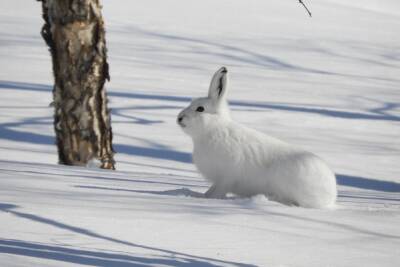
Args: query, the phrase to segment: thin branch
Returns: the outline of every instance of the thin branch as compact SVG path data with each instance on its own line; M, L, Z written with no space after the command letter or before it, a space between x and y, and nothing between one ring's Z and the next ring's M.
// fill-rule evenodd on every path
M312 14L305 4L304 4L302 0L299 0L299 3L302 4L308 13L311 18L312 16Z

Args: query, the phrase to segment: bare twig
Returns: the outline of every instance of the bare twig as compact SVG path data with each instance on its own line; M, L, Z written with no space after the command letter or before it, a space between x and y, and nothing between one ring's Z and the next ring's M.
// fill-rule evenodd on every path
M305 4L304 4L302 0L299 0L299 3L302 4L308 13L311 18L312 16L312 14Z

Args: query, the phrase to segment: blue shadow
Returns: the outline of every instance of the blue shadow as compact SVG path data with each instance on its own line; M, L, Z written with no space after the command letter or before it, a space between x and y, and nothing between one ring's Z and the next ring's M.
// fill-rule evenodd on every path
M36 243L17 240L0 239L0 253L23 256L24 257L28 257L82 265L105 267L122 267L145 266L219 266L208 262L194 259L187 258L157 257L151 254L148 258L108 252L98 252L80 249L75 249L68 247L64 247L52 245L47 245Z
M156 254L164 254L165 256L154 258L137 257L114 253L96 252L84 250L37 244L16 240L0 240L0 253L28 256L38 258L56 260L70 263L83 264L94 266L108 266L112 267L121 266L157 266L161 265L168 266L207 266L214 267L224 265L243 267L252 267L255 265L220 260L206 257L202 257L165 249L141 245L96 233L90 230L70 225L50 219L32 214L16 211L18 206L6 203L0 203L0 212L5 212L13 215L19 218L28 220L71 232L72 233L96 239L130 247L147 250L146 254L152 257Z
M135 190L119 188L114 188L95 186L84 186L78 185L73 187L78 188L88 189L101 190L109 191L124 192L132 193L151 194L155 195L174 196L181 196L197 198L205 198L204 194L192 190L188 188L183 188L170 190L162 191L140 190Z
M388 114L387 112L400 107L400 104L392 103L384 103L382 107L370 110L366 113L351 112L331 109L306 107L304 106L293 106L281 104L235 101L230 101L230 105L234 107L256 108L297 112L316 114L331 117L346 119L380 120L391 121L400 121L400 117ZM189 103L192 99L188 97L157 95L124 92L116 92L109 89L108 94L111 97L131 98L136 99L156 100ZM48 85L42 84L25 83L9 81L0 81L0 88L7 89L23 90L43 92L51 92L52 87Z
M190 153L182 152L169 149L153 148L136 146L132 145L128 145L116 144L114 147L118 153L122 153L126 154L139 156L159 159L176 161L179 162L190 163L192 162L192 158Z
M340 185L354 187L362 189L373 190L377 191L390 192L400 192L400 184L395 182L385 181L372 179L368 178L345 175L339 174L336 176L337 182Z

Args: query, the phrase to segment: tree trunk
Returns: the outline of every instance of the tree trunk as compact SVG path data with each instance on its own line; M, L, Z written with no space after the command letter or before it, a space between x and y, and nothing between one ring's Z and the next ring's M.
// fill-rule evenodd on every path
M51 52L55 82L53 90L54 118L54 126L60 164L73 165L85 165L92 159L101 160L101 168L114 169L114 152L112 146L112 134L110 114L107 105L107 99L104 84L109 78L105 39L105 33L99 0L37 0L42 2L44 25L41 33Z

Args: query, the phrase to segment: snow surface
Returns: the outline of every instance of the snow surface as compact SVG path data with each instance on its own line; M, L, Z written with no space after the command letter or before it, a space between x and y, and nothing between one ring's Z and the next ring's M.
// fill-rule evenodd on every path
M52 80L50 55L39 33L42 24L40 2L25 0L0 0L0 266L400 266L400 90L400 2L396 0L332 0L306 1L314 16L310 19L297 0L264 1L192 0L103 1L112 81L107 84L113 116L117 171L58 166L52 126L51 90ZM314 152L326 160L336 173L339 185L338 209L332 211L287 207L259 196L249 199L208 200L200 196L210 185L199 176L191 162L191 141L175 124L176 115L192 98L204 95L213 72L224 64L230 71L230 95L232 114L237 121Z

